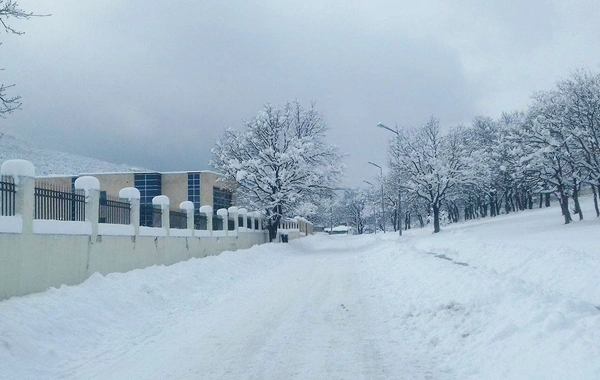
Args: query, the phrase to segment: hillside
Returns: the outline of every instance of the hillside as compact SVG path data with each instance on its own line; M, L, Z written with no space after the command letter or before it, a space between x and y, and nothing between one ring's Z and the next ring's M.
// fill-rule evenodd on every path
M30 143L5 134L0 139L0 163L10 159L22 159L27 160L33 163L36 169L36 175L40 176L56 174L69 174L89 173L112 172L141 171L147 169L133 167L122 164L115 164L91 158L53 150L42 148Z

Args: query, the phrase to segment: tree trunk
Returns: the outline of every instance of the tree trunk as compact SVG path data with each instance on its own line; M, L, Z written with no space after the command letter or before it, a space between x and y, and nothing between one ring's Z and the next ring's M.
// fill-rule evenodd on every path
M572 220L568 205L568 195L564 193L561 187L559 187L559 195L561 210L564 217L565 223L565 224L569 224Z
M550 207L551 204L550 199L550 195L551 194L547 193L545 195L545 207Z
M276 239L278 227L277 225L273 223L269 223L267 227L267 228L269 232L269 241L272 242Z
M505 200L505 213L508 214L509 214L511 210L510 201L510 197L508 191L506 191L504 196Z
M598 218L599 216L600 218L600 211L598 203L598 194L597 187L593 185L592 184L593 197L595 209ZM599 189L600 187L600 186L598 187Z
M420 224L420 228L424 228L425 225L424 222L423 218L421 214L417 214L418 219Z
M434 226L434 233L436 233L440 232L440 206L434 203L433 206Z
M542 208L543 206L543 197L544 197L543 193L540 193L539 196L539 208Z
M575 208L574 214L575 213L579 215L579 220L583 220L583 214L580 205L578 197L579 187L576 179L573 179L573 186L574 184L573 193L573 197Z

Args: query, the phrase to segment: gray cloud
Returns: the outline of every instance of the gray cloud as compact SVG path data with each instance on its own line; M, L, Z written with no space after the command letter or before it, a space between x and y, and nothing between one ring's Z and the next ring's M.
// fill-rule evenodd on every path
M17 23L26 32L24 36L2 36L3 82L15 81L24 109L1 121L0 130L52 147L105 160L165 170L207 169L212 145L226 127L242 128L242 120L251 118L268 102L278 105L295 98L307 105L314 100L330 127L330 140L349 153L347 184L356 185L376 174L365 161L386 162L387 133L374 127L377 122L416 126L435 113L445 128L461 123L468 123L477 113L496 117L503 111L525 107L532 92L546 88L578 66L597 68L600 52L592 48L600 31L597 8L591 0L570 4L542 1L427 1L421 2L375 1L187 1L167 2L132 0L113 2L48 0L42 4L21 0L21 7L53 16Z

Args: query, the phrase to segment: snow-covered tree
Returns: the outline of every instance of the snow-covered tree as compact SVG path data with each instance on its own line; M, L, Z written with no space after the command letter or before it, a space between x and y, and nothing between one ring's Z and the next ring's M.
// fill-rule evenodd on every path
M252 208L263 210L268 219L268 227L271 239L275 238L281 217L308 216L302 213L311 204L315 204L319 198L330 196L338 184L344 168L341 162L342 157L337 147L325 142L327 127L316 108L305 109L297 102L290 102L280 109L267 104L255 118L246 122L246 130L240 132L229 128L212 150L213 154L212 166L228 178L236 181L238 185L237 192L238 201L245 203Z
M367 192L365 190L355 189L345 189L343 197L340 203L341 210L348 224L355 229L357 234L363 234L367 221L367 214L366 209L369 203Z
M399 176L400 185L429 203L433 213L434 232L440 232L440 210L445 197L451 189L464 180L466 173L466 169L457 136L453 133L443 137L440 130L439 122L435 117L431 117L429 121L420 128L406 128L399 130L396 140L390 144L390 162L395 165L395 171Z

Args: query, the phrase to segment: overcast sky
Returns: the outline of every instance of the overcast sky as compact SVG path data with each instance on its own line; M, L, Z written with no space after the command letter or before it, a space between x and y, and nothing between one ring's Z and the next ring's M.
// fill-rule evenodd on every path
M376 177L377 169L367 164L369 160L385 165L387 141L393 134L375 127L379 121L389 125L419 125L435 114L444 128L469 123L475 115L500 116L501 112L525 108L533 91L550 89L556 81L580 67L600 70L600 9L596 1L491 0L481 1L438 0L410 1L345 0L321 1L180 0L176 1L137 0L101 1L93 0L19 0L22 9L53 15L11 24L27 33L21 36L1 34L1 83L18 85L12 93L22 95L23 109L0 121L1 131L50 148L163 171L208 169L212 144L227 127L243 128L243 120L253 118L267 102L279 106L295 98L308 107L314 101L330 128L329 139L348 154L346 185L358 186Z

